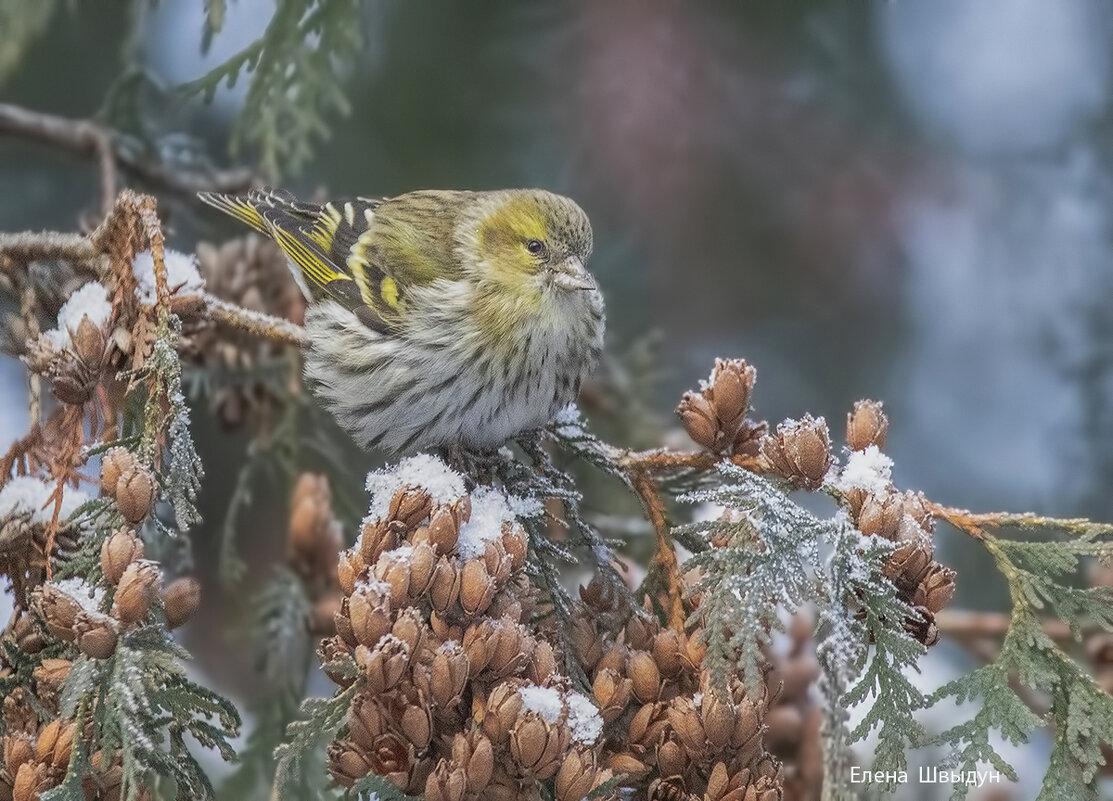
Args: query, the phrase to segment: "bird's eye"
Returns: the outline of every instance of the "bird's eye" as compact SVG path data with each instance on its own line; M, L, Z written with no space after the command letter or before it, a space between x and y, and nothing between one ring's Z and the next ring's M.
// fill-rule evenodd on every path
M544 249L544 245L539 239L531 239L526 242L526 249L532 254L540 254Z

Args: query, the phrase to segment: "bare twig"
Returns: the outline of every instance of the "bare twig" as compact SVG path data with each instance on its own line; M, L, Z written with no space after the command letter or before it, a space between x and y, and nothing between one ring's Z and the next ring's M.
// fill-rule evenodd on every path
M209 294L204 294L204 315L214 323L223 327L237 329L257 337L291 345L302 346L306 345L306 336L303 328L285 319L249 310Z
M945 609L935 614L935 623L941 633L955 640L963 642L985 639L1003 639L1008 629L1011 618L1009 614L1005 613ZM1052 639L1062 642L1072 641L1073 637L1069 626L1064 620L1048 619L1042 623L1044 633ZM1101 630L1094 626L1094 631Z
M114 204L118 182L117 168L158 188L183 195L193 195L200 191L238 192L255 185L256 177L251 170L244 168L196 171L178 170L152 160L142 159L120 147L115 131L93 120L73 119L27 109L16 105L0 103L0 135L10 135L65 150L77 156L96 160L100 168L102 213L107 214Z

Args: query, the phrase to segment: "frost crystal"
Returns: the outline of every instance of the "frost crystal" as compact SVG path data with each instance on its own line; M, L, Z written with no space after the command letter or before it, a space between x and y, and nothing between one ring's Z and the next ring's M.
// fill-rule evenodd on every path
M564 701L559 690L530 685L520 688L519 693L523 702L523 711L534 711L548 724L556 724L559 720L564 708Z
M407 487L420 488L429 494L434 504L451 504L466 493L462 476L452 470L438 457L426 454L418 454L402 460L396 466L375 471L367 475L366 488L372 496L368 517L372 519L382 519L387 515L391 499L398 490Z
M198 294L204 290L204 281L201 277L194 256L167 248L164 254L164 261L167 273L167 286L171 293L185 295ZM133 271L138 282L135 295L143 305L153 305L157 299L157 293L153 258L149 249L138 253L133 262Z
M593 745L602 732L603 722L596 707L587 697L580 693L572 693L567 697L568 721L572 736L574 740L584 745Z
M83 317L88 317L96 326L105 327L111 315L111 305L105 287L97 282L93 281L85 284L74 292L61 308L57 318L57 328L44 332L45 337L55 349L61 350L71 344L71 331L76 331Z
M44 525L49 524L53 514L53 504L47 502L57 486L34 476L17 476L7 483L0 491L0 517L5 517L13 514L30 513L32 522ZM85 493L68 485L64 490L59 517L64 522L79 507L89 499Z
M487 543L501 538L503 524L514 520L515 516L509 505L506 495L500 490L489 487L482 487L471 493L471 515L469 521L461 526L457 543L457 550L461 558L468 559L482 555L486 548Z
M883 493L891 483L892 459L882 453L876 445L869 445L865 450L852 452L838 479L833 484L840 490L862 489L872 494Z
M585 435L583 427L583 420L578 406L574 403L570 403L557 413L552 422L554 426L558 428L563 436L576 437Z
M53 581L52 584L74 600L84 609L91 612L99 612L104 596L103 589L93 587L80 577L75 577L68 579Z

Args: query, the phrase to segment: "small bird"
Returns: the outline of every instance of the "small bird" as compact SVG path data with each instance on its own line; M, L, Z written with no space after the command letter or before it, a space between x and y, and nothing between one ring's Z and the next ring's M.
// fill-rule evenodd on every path
M278 242L309 302L305 323L308 343L305 370L314 393L361 446L396 454L437 446L454 452L493 450L520 433L547 425L558 411L576 399L581 382L600 359L605 325L604 304L596 283L584 266L592 250L592 230L585 212L571 199L535 188L481 192L424 190L387 198L365 198L316 204L300 201L285 191L257 190L242 196L202 193L199 198Z

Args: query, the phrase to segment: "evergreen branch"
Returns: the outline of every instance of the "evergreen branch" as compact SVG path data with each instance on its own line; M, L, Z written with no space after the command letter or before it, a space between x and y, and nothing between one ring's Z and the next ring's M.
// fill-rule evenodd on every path
M131 149L123 146L119 134L95 120L67 118L6 103L0 103L0 134L40 143L98 163L100 171L100 204L102 213L107 214L113 206L119 184L118 171L123 171L158 189L192 198L199 191L238 192L251 187L255 181L253 172L243 168L225 170L185 171L136 155Z
M315 750L323 739L334 735L342 725L352 700L361 688L361 682L357 681L330 699L312 698L304 700L301 706L302 718L291 722L287 727L287 741L276 749L275 756L277 763L274 785L276 799L295 799L305 797L298 792L304 781L303 762L309 754Z
M233 152L246 143L258 147L262 173L273 178L284 170L296 170L310 158L314 141L327 135L326 116L333 112L348 114L349 104L336 75L337 67L355 62L363 45L361 7L346 0L280 0L263 35L202 77L181 87L183 94L211 98L222 83L232 86L245 73L253 74L244 107L233 133ZM217 3L207 18L207 31L222 14L223 3Z

